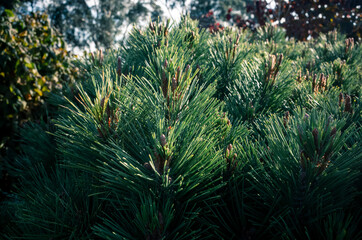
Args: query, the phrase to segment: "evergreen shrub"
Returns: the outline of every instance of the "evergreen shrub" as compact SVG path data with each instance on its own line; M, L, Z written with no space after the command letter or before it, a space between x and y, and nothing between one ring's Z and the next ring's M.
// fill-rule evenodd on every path
M267 26L254 33L227 28L215 33L198 29L198 23L186 17L177 24L153 22L145 29L134 28L126 44L120 49L88 55L77 65L87 74L67 98L60 96L53 98L53 104L60 104L57 119L50 125L28 125L23 134L23 153L13 165L13 170L20 178L16 198L6 203L5 208L12 217L3 231L6 239L312 239L357 239L361 237L361 169L362 165L361 136L361 62L362 52L359 44L334 32L306 42L287 40L283 29Z

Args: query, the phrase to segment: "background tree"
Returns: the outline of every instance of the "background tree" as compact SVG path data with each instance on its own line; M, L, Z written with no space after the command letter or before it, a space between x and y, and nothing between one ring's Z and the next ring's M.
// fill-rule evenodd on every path
M247 15L238 13L234 14L225 14L226 19L239 27L244 28L248 27L253 29L259 25L263 26L267 23L274 23L285 28L287 32L287 36L301 40L305 40L309 37L316 37L321 33L326 33L338 28L340 32L347 35L348 37L361 38L362 30L362 25L360 20L362 7L360 2L356 0L324 0L316 1L312 0L294 1L285 1L283 0L275 1L275 7L271 8L269 4L271 1L259 0L247 3L246 8ZM234 10L239 10L240 8L232 6Z

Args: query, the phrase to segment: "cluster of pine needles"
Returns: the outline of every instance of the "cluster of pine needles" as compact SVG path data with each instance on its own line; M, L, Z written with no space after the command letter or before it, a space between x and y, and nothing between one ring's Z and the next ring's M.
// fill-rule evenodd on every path
M63 95L51 95L47 103L57 110L48 112L53 121L29 124L22 131L22 154L10 165L11 173L19 178L16 194L1 205L2 238L7 239L141 239L147 240L176 239L357 239L361 237L362 174L361 123L362 51L359 44L335 31L304 43L287 38L283 29L268 25L254 32L229 28L214 34L198 28L198 23L185 17L178 23L154 22L144 29L134 28L125 44L119 49L88 55L77 63L83 78L63 88Z

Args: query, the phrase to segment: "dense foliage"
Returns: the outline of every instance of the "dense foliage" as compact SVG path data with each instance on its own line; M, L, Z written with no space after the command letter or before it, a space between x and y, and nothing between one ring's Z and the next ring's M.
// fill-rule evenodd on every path
M20 177L18 195L2 205L10 219L3 228L5 238L15 239L358 239L361 235L361 143L361 62L362 52L359 44L335 32L307 42L287 41L284 29L267 26L255 32L226 29L217 33L197 29L197 22L184 18L179 24L151 23L147 29L134 28L126 44L119 50L89 55L77 65L86 72L85 77L67 97L53 96L53 104L59 104L58 118L52 124L28 125L23 132L23 153L12 166L13 174Z
M1 36L1 53L0 57L1 61L0 71L1 93L0 105L1 115L6 118L1 118L0 126L3 133L9 128L14 121L20 122L31 118L31 114L35 114L34 110L42 104L44 95L48 92L54 89L62 89L62 83L71 82L74 78L75 70L68 59L69 55L65 48L65 44L60 36L50 25L48 18L46 14L34 13L30 15L17 16L11 10L4 10L1 16L0 26Z
M45 104L45 100L51 91L64 92L63 83L71 84L79 73L71 62L70 55L65 48L65 44L59 33L52 27L46 14L34 13L27 15L16 15L13 11L1 9L0 16L0 116L0 130L1 134L0 149L0 200L2 199L4 191L8 191L11 186L11 181L5 167L5 157L11 161L12 155L17 149L16 137L18 133L19 127L29 120L43 120L47 121L47 117L52 110Z

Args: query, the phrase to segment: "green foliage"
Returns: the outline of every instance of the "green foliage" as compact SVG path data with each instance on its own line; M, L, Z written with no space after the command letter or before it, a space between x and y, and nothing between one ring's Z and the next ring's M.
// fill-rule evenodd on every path
M362 163L360 85L355 85L361 78L359 62L361 51L358 43L345 42L337 33L336 38L322 37L306 43L285 39L282 30L267 26L254 33L229 29L215 33L199 30L196 22L184 17L178 24L156 22L143 29L134 28L128 41L117 51L98 52L86 56L77 65L85 73L84 78L66 97L58 96L52 98L52 103L62 105L57 118L49 125L30 125L23 133L23 153L12 166L13 174L19 176L17 199L6 203L8 211L3 215L15 215L4 229L7 238L34 239L66 238L77 239L333 239L358 239L361 235L360 225L361 173Z
M0 80L1 84L0 95L0 105L1 117L0 128L3 135L8 136L12 134L13 127L29 119L40 119L39 111L44 104L44 100L50 91L56 90L61 92L63 83L71 83L77 73L69 58L69 54L65 48L65 44L61 37L51 26L47 14L33 13L29 15L19 16L7 9L2 12L0 21L1 43L1 53Z

